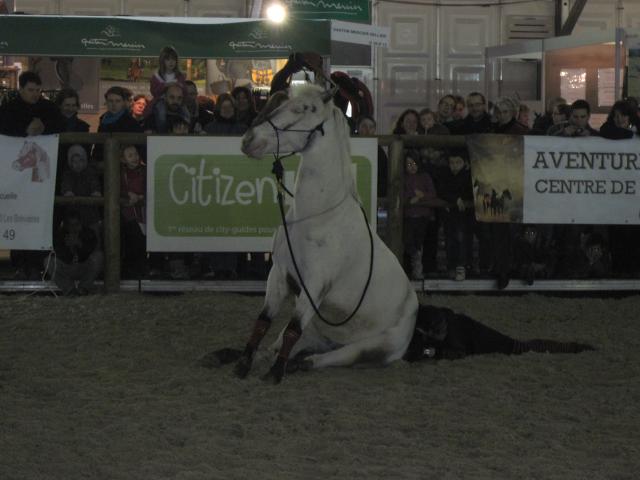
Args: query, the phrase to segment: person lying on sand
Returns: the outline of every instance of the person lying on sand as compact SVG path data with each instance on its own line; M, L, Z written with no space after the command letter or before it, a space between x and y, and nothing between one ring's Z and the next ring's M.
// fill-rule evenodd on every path
M571 353L578 353L584 351L595 350L593 346L572 342L559 342L545 339L521 340L515 339L501 333L463 314L458 314L447 308L427 305L420 305L413 337L403 359L409 362L413 362L428 359L434 360L441 359L456 359L471 355L493 353L500 353L510 355L528 352Z

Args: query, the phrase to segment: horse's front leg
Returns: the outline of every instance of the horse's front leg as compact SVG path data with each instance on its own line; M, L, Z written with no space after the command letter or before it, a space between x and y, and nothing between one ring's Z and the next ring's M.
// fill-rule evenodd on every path
M291 320L287 325L283 333L280 348L275 361L268 373L263 376L263 380L269 381L276 384L280 382L284 376L288 361L294 348L301 337L304 330L307 335L306 328L315 314L315 312L304 290L296 297L295 311ZM313 288L313 286L308 286L308 290L318 308L321 303L321 299L319 293L322 288Z
M262 340L270 328L272 320L277 314L285 298L287 297L289 290L285 277L277 266L274 265L270 270L268 278L264 305L262 310L255 322L253 330L249 340L242 354L235 367L235 374L241 378L245 378L248 374L251 368L255 354Z

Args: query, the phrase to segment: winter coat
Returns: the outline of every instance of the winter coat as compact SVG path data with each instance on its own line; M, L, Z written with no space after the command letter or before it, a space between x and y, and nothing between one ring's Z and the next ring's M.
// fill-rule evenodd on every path
M26 103L19 95L17 97L4 103L0 108L0 134L11 136L27 136L27 128L33 119L39 118L45 126L44 135L59 133L64 131L65 121L57 106L52 102L44 98L40 98L35 104Z

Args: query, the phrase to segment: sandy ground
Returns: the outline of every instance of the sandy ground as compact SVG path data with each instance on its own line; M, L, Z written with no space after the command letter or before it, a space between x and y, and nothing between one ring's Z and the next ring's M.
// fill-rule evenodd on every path
M259 377L270 365L260 361L247 380L235 379L230 366L210 371L197 365L200 357L213 349L243 345L262 302L260 297L210 293L173 296L120 295L69 299L17 296L0 296L0 479L114 479L293 479L314 478L421 479L640 479L640 350L639 295L618 299L523 296L433 296L420 299L465 312L506 333L521 338L542 337L591 343L599 350L576 355L527 354L511 357L496 355L410 365L400 361L386 368L324 370L290 375L278 386L264 384Z

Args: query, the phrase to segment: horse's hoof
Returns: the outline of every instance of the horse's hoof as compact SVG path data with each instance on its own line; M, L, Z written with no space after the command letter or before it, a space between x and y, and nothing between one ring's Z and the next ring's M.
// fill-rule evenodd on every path
M238 349L226 348L210 352L201 358L199 362L200 366L207 368L217 368L232 363L240 358L242 354L242 351Z
M244 357L237 362L234 369L234 372L237 377L242 379L246 378L251 368L251 363L252 363L251 359Z
M307 358L296 357L288 362L286 366L286 373L289 374L299 371L310 371L313 367L313 362Z
M271 383L275 385L279 384L284 376L284 370L280 371L273 366L266 374L261 377L262 380L266 382Z

